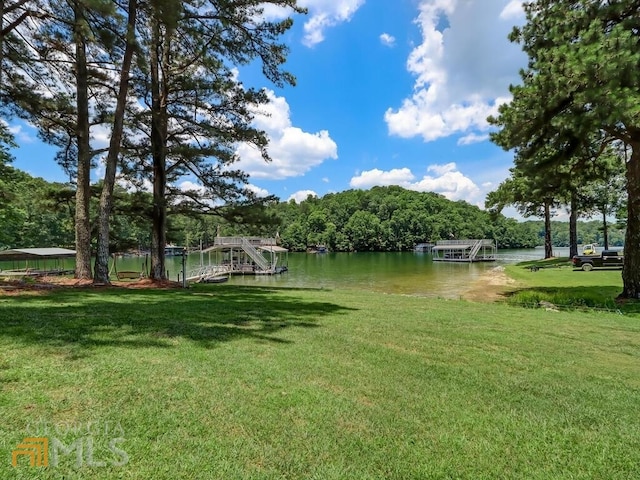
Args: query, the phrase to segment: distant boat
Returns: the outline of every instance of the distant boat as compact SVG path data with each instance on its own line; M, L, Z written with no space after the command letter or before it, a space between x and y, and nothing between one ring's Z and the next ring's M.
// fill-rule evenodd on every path
M316 245L307 248L307 253L320 253L318 254L328 253L328 248L324 245Z
M205 277L200 280L200 283L223 283L228 281L230 277L226 276L218 275L219 276L215 276Z

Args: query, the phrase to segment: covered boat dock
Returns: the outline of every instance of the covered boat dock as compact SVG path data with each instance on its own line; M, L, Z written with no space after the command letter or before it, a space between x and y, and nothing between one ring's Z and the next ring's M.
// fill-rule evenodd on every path
M0 251L0 276L32 276L59 275L74 274L74 267L69 268L75 262L65 262L65 259L71 258L75 258L76 251L68 249L55 247L49 247L45 248L27 248L9 249Z
M205 281L206 278L224 275L270 275L282 273L288 271L288 249L276 245L276 238L248 237L216 237L213 246L201 251L201 266L187 273L187 281ZM205 264L204 257L205 253L208 257L208 264Z
M432 249L433 261L460 262L468 262L466 263L496 261L497 257L497 246L495 240L487 239L469 239L467 240L454 240L438 241Z

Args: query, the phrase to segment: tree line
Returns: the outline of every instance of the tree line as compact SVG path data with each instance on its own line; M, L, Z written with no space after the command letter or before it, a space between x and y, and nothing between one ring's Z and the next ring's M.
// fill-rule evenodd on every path
M310 196L298 205L295 201L276 203L268 209L280 222L279 235L282 245L293 251L303 251L309 247L323 245L333 251L410 251L417 243L434 243L441 240L489 238L495 240L499 248L533 248L543 244L545 236L544 221L518 221L490 211L481 209L464 201L451 201L436 193L411 191L398 186L374 187L369 190L351 190L326 195L321 198ZM602 221L577 222L579 244L593 243L605 245L605 240ZM553 221L553 246L563 247L569 244L569 222ZM624 237L624 228L614 223L607 233L608 242L612 245L622 246Z
M245 213L229 218L170 208L167 223L167 241L193 249L212 244L216 236L254 236L277 237L281 245L293 251L304 251L319 244L338 252L367 251L410 251L419 243L453 239L480 238L495 239L499 248L532 248L543 244L545 232L543 221L522 222L486 211L462 201L451 201L438 194L417 192L392 186L328 194L321 198L311 196L301 202L275 202L260 208L251 207L251 216ZM73 247L75 241L74 218L76 196L73 185L46 181L4 164L0 169L0 224L0 248L63 246ZM113 253L148 251L151 247L153 196L151 192L130 191L117 184L114 188L109 251ZM604 245L602 221L578 222L578 239L581 244L594 243ZM90 188L89 217L93 229L91 249L95 252L97 223L102 185L98 182ZM569 245L568 222L553 221L553 246L564 247ZM624 230L613 225L609 232L609 244L619 246L624 242Z
M292 14L306 12L292 0L245 0L241 2L222 0L91 0L3 0L0 4L0 109L4 118L21 117L36 127L42 140L59 148L56 159L74 181L74 243L76 250L76 277L106 283L118 179L124 179L134 186L151 185L151 208L145 211L151 223L151 277L164 280L164 247L167 241L168 210L186 210L234 216L271 200L257 198L247 186L247 175L233 167L239 141L255 146L268 162L266 134L252 125L255 110L269 101L264 90L248 88L237 79L237 67L254 62L261 63L264 77L277 86L296 84L294 76L283 69L288 49L280 40L292 24L292 18L270 22L264 8L283 8ZM90 173L99 161L104 165L96 216L92 224L91 205L93 194ZM5 121L0 121L0 160L6 165L11 137ZM204 191L177 191L176 181L186 175L197 178ZM99 129L109 132L109 145L97 148L91 137ZM91 268L92 244L95 248L95 266Z

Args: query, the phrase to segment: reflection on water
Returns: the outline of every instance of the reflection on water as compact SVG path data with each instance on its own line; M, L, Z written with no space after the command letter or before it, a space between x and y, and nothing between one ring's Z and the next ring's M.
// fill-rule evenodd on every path
M430 254L409 252L369 253L336 253L318 254L292 253L287 256L282 256L279 265L288 264L289 271L283 274L270 276L264 275L232 276L227 285L253 285L294 288L353 289L389 293L455 298L459 298L484 273L498 266L523 260L543 258L543 251L539 249L500 251L497 262L467 264L461 263L432 262ZM148 257L126 257L117 259L115 267L119 271L148 271L149 261ZM182 270L182 256L166 257L166 266L170 280L177 280ZM216 263L215 257L193 253L187 257L187 270L193 269L202 264ZM0 269L25 268L24 262L19 265L0 265ZM31 264L29 268L53 268L52 263L37 266ZM73 260L65 260L65 268L73 268ZM112 276L115 280L114 268L111 264Z
M456 299L487 271L501 265L527 259L541 259L543 252L539 250L514 250L500 252L499 261L495 262L466 264L460 263L432 262L430 254L407 252L370 253L338 253L318 254L292 253L280 263L288 263L289 271L281 275L265 276L232 276L227 285L254 285L293 288L354 289L388 293L431 296ZM171 279L177 279L181 268L181 258L167 258L167 266ZM196 253L188 256L188 269L200 265L200 255ZM204 263L208 264L208 258L203 258ZM121 270L130 269L123 265Z

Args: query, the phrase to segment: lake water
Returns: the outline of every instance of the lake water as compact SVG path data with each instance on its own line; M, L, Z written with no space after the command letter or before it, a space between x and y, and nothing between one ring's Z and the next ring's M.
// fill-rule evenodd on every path
M433 262L430 254L409 252L365 253L333 253L321 254L291 253L278 263L288 265L288 272L277 275L258 275L232 276L227 285L253 285L294 288L354 289L388 293L439 297L448 298L458 298L488 270L509 263L543 258L543 250L538 248L527 250L499 250L498 262L476 263L459 263ZM117 259L117 271L147 271L148 257L127 257ZM166 257L166 266L170 280L177 280L182 270L182 257ZM199 267L201 259L205 265L209 263L208 255L204 255L202 259L199 253L192 253L187 258L187 271ZM69 259L51 266L50 261L27 265L32 268L73 268L73 259ZM24 262L11 263L3 262L0 269L25 268ZM568 249L554 249L556 256L568 256ZM215 257L210 260L215 264Z
M333 253L321 254L291 253L280 262L288 265L288 271L278 275L247 275L232 276L226 285L251 285L297 288L352 289L387 293L457 298L487 271L501 265L529 259L540 259L544 257L542 249L500 251L498 262L474 263L459 263L433 262L430 254L409 252L365 253ZM144 262L144 258L132 258L118 259L118 270L139 270ZM177 280L182 268L180 257L167 257L167 268L170 279ZM187 260L187 270L197 267L201 261L199 253L191 253ZM205 254L202 263L207 264L209 260Z

